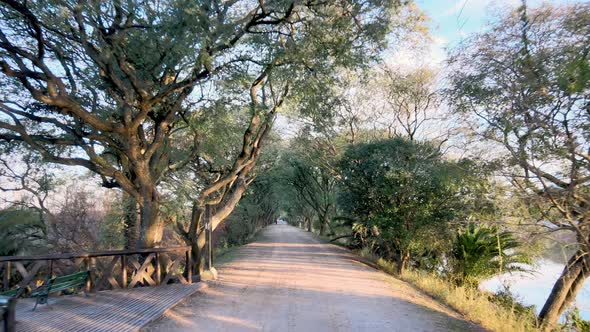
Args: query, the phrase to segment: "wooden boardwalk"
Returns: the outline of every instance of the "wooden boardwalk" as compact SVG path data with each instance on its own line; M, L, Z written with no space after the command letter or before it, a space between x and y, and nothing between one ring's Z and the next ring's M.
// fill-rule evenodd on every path
M120 290L104 291L93 293L89 296L79 295L56 297L50 298L49 305L41 305L33 312L34 300L30 299L20 299L17 304L16 317L17 322L16 327L16 332L33 331L49 332L66 331L136 331L148 323L158 318L169 309L204 286L203 282L185 285L176 284L156 287L148 287Z

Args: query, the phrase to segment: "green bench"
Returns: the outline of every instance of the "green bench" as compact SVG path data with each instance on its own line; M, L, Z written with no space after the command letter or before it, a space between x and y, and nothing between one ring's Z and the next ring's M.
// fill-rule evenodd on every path
M12 298L16 298L20 290L20 288L16 288L4 292L0 292L0 296Z
M90 271L84 271L68 275L52 278L48 280L41 286L34 290L29 296L36 298L36 302L33 311L35 310L38 304L47 304L47 299L49 294L67 290L79 287L84 287L87 281L90 277Z

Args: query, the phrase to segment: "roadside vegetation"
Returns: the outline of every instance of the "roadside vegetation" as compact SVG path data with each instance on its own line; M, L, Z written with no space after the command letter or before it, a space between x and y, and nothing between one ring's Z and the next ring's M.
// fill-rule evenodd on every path
M427 271L415 269L406 269L401 275L397 274L398 269L395 263L376 256L365 250L355 252L373 264L379 269L409 283L418 289L460 313L467 319L480 325L492 331L538 331L538 323L534 307L521 304L516 296L511 293L509 288L495 293L487 292L451 281L438 274Z
M585 324L572 304L588 276L589 215L587 202L590 176L587 155L589 119L586 114L590 90L590 84L586 19L590 9L587 5L545 6L539 9L522 6L504 14L486 30L467 39L450 53L448 87L439 89L432 71L421 70L399 75L399 69L383 64L364 77L349 75L348 85L340 87L342 97L333 106L338 112L328 127L306 126L277 155L276 191L287 197L280 201L288 222L370 257L384 270L404 279L491 330L504 331L554 330L583 330ZM567 262L544 306L539 308L523 305L508 288L495 294L479 289L481 281L507 273L531 273L536 260L555 248L561 248ZM448 113L441 110L440 102L449 105Z
M445 64L408 67L384 58L397 52L419 59L432 42L425 15L415 3L406 1L165 1L53 1L48 4L32 1L0 1L0 247L0 256L182 245L191 246L195 275L203 272L206 224L213 228L218 255L250 240L259 230L280 219L358 252L388 273L398 276L492 331L589 330L573 303L590 274L590 4L579 1L559 5L521 6L498 12L481 32L469 36L449 50ZM538 258L557 248L565 258L564 269L542 309L522 305L509 289L493 294L479 289L482 281L508 272L528 273Z

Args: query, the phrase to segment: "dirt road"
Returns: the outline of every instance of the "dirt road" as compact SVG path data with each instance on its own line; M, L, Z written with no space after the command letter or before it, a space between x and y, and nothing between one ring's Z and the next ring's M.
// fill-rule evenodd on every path
M305 332L328 331L465 331L480 330L476 326L463 320L454 313L400 281L355 261L349 252L332 245L321 243L308 233L288 225L272 225L264 230L258 240L239 249L232 261L218 268L220 278L209 286L169 312L161 319L148 326L146 331L301 331Z

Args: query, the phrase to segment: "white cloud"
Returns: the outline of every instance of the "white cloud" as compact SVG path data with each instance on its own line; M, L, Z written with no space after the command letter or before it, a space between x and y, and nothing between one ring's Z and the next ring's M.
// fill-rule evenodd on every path
M429 43L423 47L416 48L415 45L397 45L395 49L386 52L385 59L385 63L406 69L413 69L421 67L425 67L440 68L443 64L446 58L446 53L445 48L448 44L449 41L444 37L439 35L431 36L431 39Z
M469 2L472 2L469 0L461 0L457 1L450 7L447 10L443 12L441 16L445 17L448 16L452 16L460 14L461 12L465 10L465 8ZM482 2L484 3L488 1L475 1L478 2Z
M440 15L443 17L454 16L461 16L482 15L491 7L499 6L502 7L508 6L512 7L517 6L521 4L521 0L458 0L444 12ZM539 3L543 1L543 0L533 1L533 3Z

